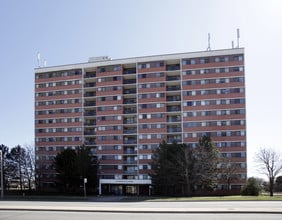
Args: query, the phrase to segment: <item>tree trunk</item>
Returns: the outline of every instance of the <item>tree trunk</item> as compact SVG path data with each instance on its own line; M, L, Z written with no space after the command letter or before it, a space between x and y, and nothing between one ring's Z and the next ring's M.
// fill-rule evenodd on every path
M273 197L273 193L274 183L274 178L270 177L269 180L269 186L270 196Z

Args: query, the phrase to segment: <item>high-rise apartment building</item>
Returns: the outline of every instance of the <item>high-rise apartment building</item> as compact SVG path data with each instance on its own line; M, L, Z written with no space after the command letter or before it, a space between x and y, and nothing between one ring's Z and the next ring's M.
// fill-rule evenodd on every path
M35 137L37 174L41 187L50 187L54 182L55 172L52 167L53 160L57 153L67 148L76 148L84 144L92 148L99 160L99 189L101 194L114 193L149 194L151 182L149 174L151 168L150 163L152 152L158 146L161 141L197 144L200 137L204 135L209 135L220 151L236 168L230 185L231 189L239 189L246 181L246 126L244 60L244 49L240 48L230 49L151 56L111 60L107 57L90 58L89 62L85 63L39 68L35 69ZM218 174L218 188L223 189L227 187L226 174Z

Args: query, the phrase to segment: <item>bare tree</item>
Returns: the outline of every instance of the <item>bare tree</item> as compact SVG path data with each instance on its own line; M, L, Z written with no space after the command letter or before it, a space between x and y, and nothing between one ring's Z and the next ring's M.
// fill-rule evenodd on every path
M259 166L259 170L269 178L269 186L270 196L273 196L274 185L275 179L277 176L282 170L282 159L279 154L272 149L268 149L262 148L256 155L256 162L257 162Z
M222 175L222 179L225 183L228 190L231 190L231 184L238 179L236 174L238 171L239 168L237 163L231 162L230 158L228 158L224 156L223 155L220 159L220 171Z
M26 145L24 147L26 154L25 153L25 158L23 166L25 177L26 178L29 190L32 190L35 186L35 156L34 147L31 145Z

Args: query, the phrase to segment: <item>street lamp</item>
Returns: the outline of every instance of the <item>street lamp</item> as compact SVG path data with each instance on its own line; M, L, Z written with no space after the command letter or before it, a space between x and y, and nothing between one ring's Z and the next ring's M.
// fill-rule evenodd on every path
M86 188L87 178L84 178L83 182L84 184L84 196L86 199Z
M0 163L1 177L0 176L1 180L1 199L5 198L4 197L4 191L3 176L3 153L1 149L0 151Z

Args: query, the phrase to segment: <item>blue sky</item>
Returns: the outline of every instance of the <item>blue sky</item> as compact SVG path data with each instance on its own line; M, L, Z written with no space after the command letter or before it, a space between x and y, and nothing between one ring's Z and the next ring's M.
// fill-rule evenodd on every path
M0 111L0 143L12 147L18 144L23 145L32 143L34 138L34 69L37 65L36 58L37 51L40 51L42 59L46 59L49 66L74 63L87 62L88 57L107 55L113 58L124 58L134 56L152 55L207 50L207 34L211 33L211 49L218 49L231 48L231 41L236 42L236 29L240 27L240 46L245 47L246 60L247 124L248 154L248 166L249 176L258 176L253 162L254 154L261 147L272 147L279 151L282 147L280 138L282 119L282 72L280 67L282 46L282 1L278 0L168 0L99 0L24 0L0 0L0 64L1 68L0 75L1 82L0 91L1 106Z

